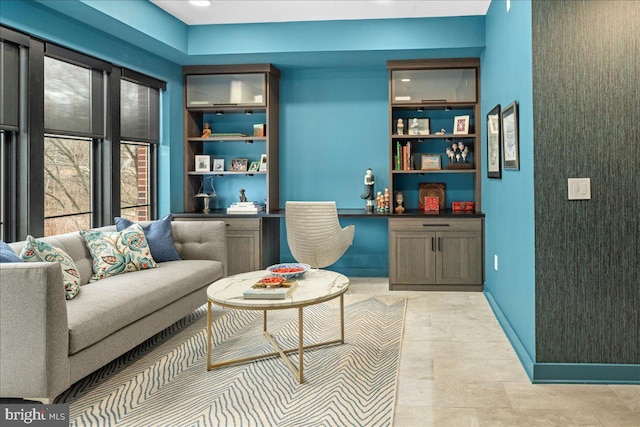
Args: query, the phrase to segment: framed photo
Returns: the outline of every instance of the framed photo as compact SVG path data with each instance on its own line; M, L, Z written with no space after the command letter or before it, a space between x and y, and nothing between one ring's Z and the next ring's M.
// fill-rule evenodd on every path
M210 156L208 155L196 155L195 158L195 171L200 172L207 172L211 170L210 160Z
M231 160L230 169L231 171L242 172L247 171L248 161L248 159L244 158L236 158Z
M262 154L261 157L259 169L259 171L267 171L267 156L266 154Z
M429 118L411 118L407 120L409 129L408 131L408 135L430 135L430 123Z
M213 159L213 171L220 172L224 171L224 159Z
M494 178L501 179L502 166L501 151L501 136L500 105L498 104L486 115L487 121L487 173L488 178Z
M518 115L518 109L517 102L514 101L502 110L500 117L502 137L503 161L504 169L508 169L519 170L519 148Z
M442 170L441 155L439 154L421 154L421 165L420 170Z
M252 161L250 165L248 170L251 171L259 171L260 162L258 161Z
M454 124L453 135L464 135L468 134L469 128L469 122L470 116L467 115L463 116L454 116Z

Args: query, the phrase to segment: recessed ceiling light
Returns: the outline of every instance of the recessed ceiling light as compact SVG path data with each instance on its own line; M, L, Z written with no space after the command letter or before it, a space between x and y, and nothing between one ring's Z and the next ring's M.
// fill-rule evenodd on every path
M404 82L409 82L412 80L409 78L402 78L401 81Z
M204 7L208 6L212 3L211 2L210 0L189 0L189 3L195 6L199 6Z

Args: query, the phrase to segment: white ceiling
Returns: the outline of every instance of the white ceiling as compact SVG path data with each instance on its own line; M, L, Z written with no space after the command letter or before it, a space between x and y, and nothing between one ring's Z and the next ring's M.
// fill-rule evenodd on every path
M340 0L335 1L323 0L282 0L278 1L264 0L213 0L208 7L200 7L192 5L186 0L149 0L182 21L189 25L224 24L306 21L341 20L436 17L485 15L491 0Z

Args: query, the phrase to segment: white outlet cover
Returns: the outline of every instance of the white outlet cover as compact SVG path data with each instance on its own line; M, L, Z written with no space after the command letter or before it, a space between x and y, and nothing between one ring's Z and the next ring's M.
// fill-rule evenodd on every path
M590 178L568 178L568 200L580 200L591 199Z

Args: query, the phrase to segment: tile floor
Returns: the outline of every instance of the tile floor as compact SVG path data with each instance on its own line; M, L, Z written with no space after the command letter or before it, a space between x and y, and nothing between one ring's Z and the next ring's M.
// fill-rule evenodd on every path
M400 366L394 421L395 427L450 426L562 426L640 426L640 385L597 385L531 384L515 353L494 316L483 294L478 292L389 292L387 279L351 278L350 295L389 295L406 296L408 300Z

